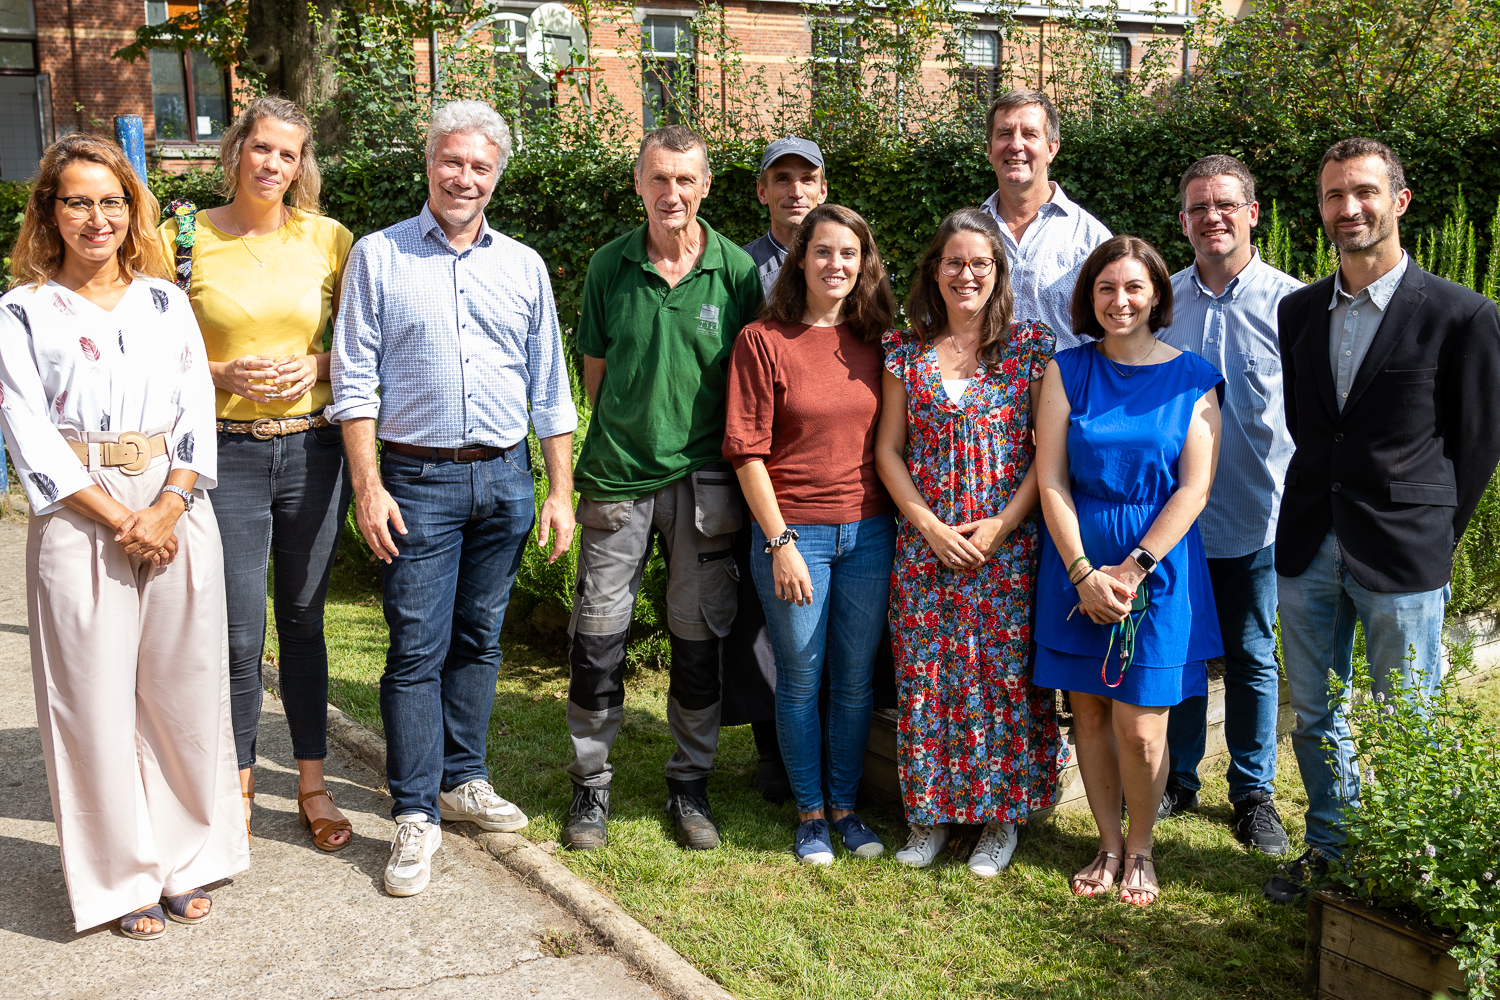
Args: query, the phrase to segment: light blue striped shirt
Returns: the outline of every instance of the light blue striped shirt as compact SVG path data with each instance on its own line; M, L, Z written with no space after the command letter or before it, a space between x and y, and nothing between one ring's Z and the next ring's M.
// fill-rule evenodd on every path
M1164 342L1180 350L1194 352L1212 363L1226 379L1219 461L1209 501L1198 521L1207 558L1237 558L1257 551L1273 543L1286 472L1294 447L1286 426L1277 319L1278 302L1302 283L1264 262L1258 252L1217 298L1201 282L1194 264L1172 276L1173 323L1156 334Z
M1039 320L1047 324L1056 336L1056 353L1078 346L1084 342L1072 332L1071 303L1075 285L1083 264L1095 247L1111 237L1110 230L1066 195L1060 185L1052 182L1052 198L1041 206L1037 217L1028 225L1018 243L998 211L998 190L980 206L999 223L1006 250L1015 305L1015 321Z
M573 431L578 423L563 355L554 298L543 261L534 250L483 225L477 240L462 252L454 250L426 204L420 215L358 240L349 255L334 336L331 371L335 401L328 411L330 421L376 416L381 439L426 447L453 448L474 445L508 447L525 438L529 424L543 438Z

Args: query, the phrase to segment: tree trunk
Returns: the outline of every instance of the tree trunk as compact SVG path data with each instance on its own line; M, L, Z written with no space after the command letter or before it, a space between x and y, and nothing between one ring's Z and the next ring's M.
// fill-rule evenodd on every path
M338 82L335 70L337 56L334 27L348 0L249 0L246 18L247 54L250 65L262 76L267 93L284 96L301 106L313 120L316 138L325 149L337 147L343 130L337 105Z

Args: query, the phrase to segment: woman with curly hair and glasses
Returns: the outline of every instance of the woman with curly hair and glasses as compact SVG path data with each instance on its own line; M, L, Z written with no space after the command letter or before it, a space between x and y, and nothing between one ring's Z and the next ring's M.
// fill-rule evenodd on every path
M208 495L217 478L212 389L202 339L186 297L171 283L169 263L153 230L159 207L116 145L81 133L60 140L44 152L11 260L11 288L0 304L0 421L31 508L27 554L28 618L39 729L70 902L78 931L118 918L120 932L134 938L158 938L166 931L162 903L177 922L196 923L210 917L212 900L200 889L248 866L248 846L239 808L225 656L225 600L220 536Z
M778 736L800 817L792 850L803 863L828 866L834 859L830 828L838 832L847 852L863 859L882 855L885 845L853 811L873 713L872 671L886 613L895 534L890 502L875 471L874 444L880 409L881 338L892 322L895 301L868 223L848 207L826 204L813 209L800 224L761 318L746 326L736 341L730 364L724 454L734 465L753 519L750 569L764 609L777 669L776 714ZM830 690L826 738L819 723L819 689L826 672Z
M1054 352L1054 331L1035 319L1015 317L1002 235L991 215L967 208L945 218L931 244L907 302L911 333L887 338L884 409L877 447L880 473L902 514L890 612L898 681L898 764L910 835L895 859L914 868L928 866L947 842L950 823L985 825L967 861L971 872L989 878L1008 865L1017 844L1017 826L1054 801L1060 743L1050 692L1033 687L1030 670L1031 618L1038 544L1036 473L1033 468L1032 417L1041 374Z
M273 603L278 640L280 688L298 770L298 812L318 848L336 852L351 842L352 826L336 807L324 781L328 660L323 626L325 598L352 489L339 429L322 415L332 396L324 334L336 313L343 267L353 242L349 230L318 212L320 182L310 121L298 106L283 98L263 97L250 102L221 138L220 155L228 204L201 212L179 211L160 228L203 333L215 386L220 473L213 499L222 524L228 605L231 697L245 818L249 826L262 695L261 667L266 635L268 565L274 565Z

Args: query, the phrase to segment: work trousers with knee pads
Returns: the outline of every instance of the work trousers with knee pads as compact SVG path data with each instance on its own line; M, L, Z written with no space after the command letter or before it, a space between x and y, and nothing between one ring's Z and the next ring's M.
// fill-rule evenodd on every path
M731 539L743 520L738 483L727 463L712 463L644 497L622 501L580 500L577 516L581 539L573 612L569 627L571 639L568 723L575 756L568 770L575 784L607 788L613 775L608 756L623 719L625 657L632 612L655 539L660 541L668 578L666 598L671 647L668 722L677 745L664 770L673 790L702 790L712 772L720 719L720 642L734 621L739 570L731 552Z

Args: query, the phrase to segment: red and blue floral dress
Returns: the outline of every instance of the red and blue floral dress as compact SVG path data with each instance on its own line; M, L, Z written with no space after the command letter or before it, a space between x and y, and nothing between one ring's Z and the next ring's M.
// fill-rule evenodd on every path
M1036 514L1022 523L978 570L950 569L940 564L920 532L905 518L900 522L892 583L890 611L899 700L898 761L906 818L917 824L1023 822L1031 811L1053 805L1059 766L1060 739L1050 691L1031 685L1030 653L1040 519ZM979 367L956 405L947 395L933 347L893 332L885 336L886 368L905 384L908 402L907 462L916 488L933 512L950 526L999 515L1016 494L1033 460L1030 382L1040 379L1054 351L1055 335L1044 323L1016 322L998 364Z

